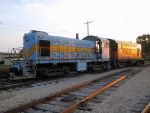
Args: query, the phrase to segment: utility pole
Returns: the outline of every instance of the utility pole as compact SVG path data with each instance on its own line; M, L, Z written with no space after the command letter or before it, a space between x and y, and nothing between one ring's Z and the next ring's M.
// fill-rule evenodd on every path
M89 21L88 23L88 21L85 23L83 24L87 24L87 36L89 36L89 23L92 23L94 21Z

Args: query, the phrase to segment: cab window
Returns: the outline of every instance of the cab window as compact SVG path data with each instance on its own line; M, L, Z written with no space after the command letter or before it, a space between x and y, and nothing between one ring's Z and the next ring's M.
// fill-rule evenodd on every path
M50 49L49 51L50 45L50 41L44 40L39 40L39 50L40 56L50 56Z

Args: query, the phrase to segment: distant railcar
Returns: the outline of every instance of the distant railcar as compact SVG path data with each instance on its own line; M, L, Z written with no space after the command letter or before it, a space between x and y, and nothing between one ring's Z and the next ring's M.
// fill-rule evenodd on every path
M111 68L119 66L119 64L124 63L130 63L132 62L136 63L141 60L141 46L138 44L129 43L123 42L119 42L112 39L108 39L96 36L88 36L84 38L82 40L63 37L58 36L54 36L48 35L48 33L40 31L33 31L32 29L32 31L24 35L23 40L22 60L13 61L12 64L12 70L15 70L15 74L20 73L18 74L22 73L24 77L29 78L43 77L50 76L55 76L55 75L68 73L70 71L93 71L103 69L111 69Z
M84 39L88 40L93 41L100 44L99 47L100 45L101 51L100 49L100 53L102 56L102 61L104 61L104 68L108 69L116 67L126 66L139 64L143 64L144 63L144 59L143 61L141 54L142 53L141 44L131 43L133 42L118 41L111 39L101 38L97 36L88 36L83 39L86 40ZM99 53L98 51L97 55Z
M143 63L143 60L141 54L142 53L141 44L132 43L132 42L117 41L116 40L118 49L117 53L118 61L119 64L123 63L127 65L136 64L141 63L139 64Z

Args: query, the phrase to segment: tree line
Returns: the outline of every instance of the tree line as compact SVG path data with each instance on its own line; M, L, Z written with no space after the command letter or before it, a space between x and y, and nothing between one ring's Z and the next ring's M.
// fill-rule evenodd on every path
M141 44L142 48L142 56L145 58L150 58L150 34L143 34L142 36L138 36L136 40L137 43Z

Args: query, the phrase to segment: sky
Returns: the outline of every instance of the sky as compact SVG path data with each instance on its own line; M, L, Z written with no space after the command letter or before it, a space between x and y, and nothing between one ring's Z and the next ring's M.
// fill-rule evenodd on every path
M79 38L81 39L87 36L87 31L86 24L83 24L88 21L92 21L89 26L90 35L95 35L106 38L111 38L116 40L131 41L135 42L137 37L141 35L150 33L150 16L149 12L150 10L149 3L150 5L150 0L0 0L0 52L10 52L12 48L23 47L23 37L24 33L27 33L31 30L38 30L47 32L50 35L63 36L71 38L75 38L75 34L79 32Z

